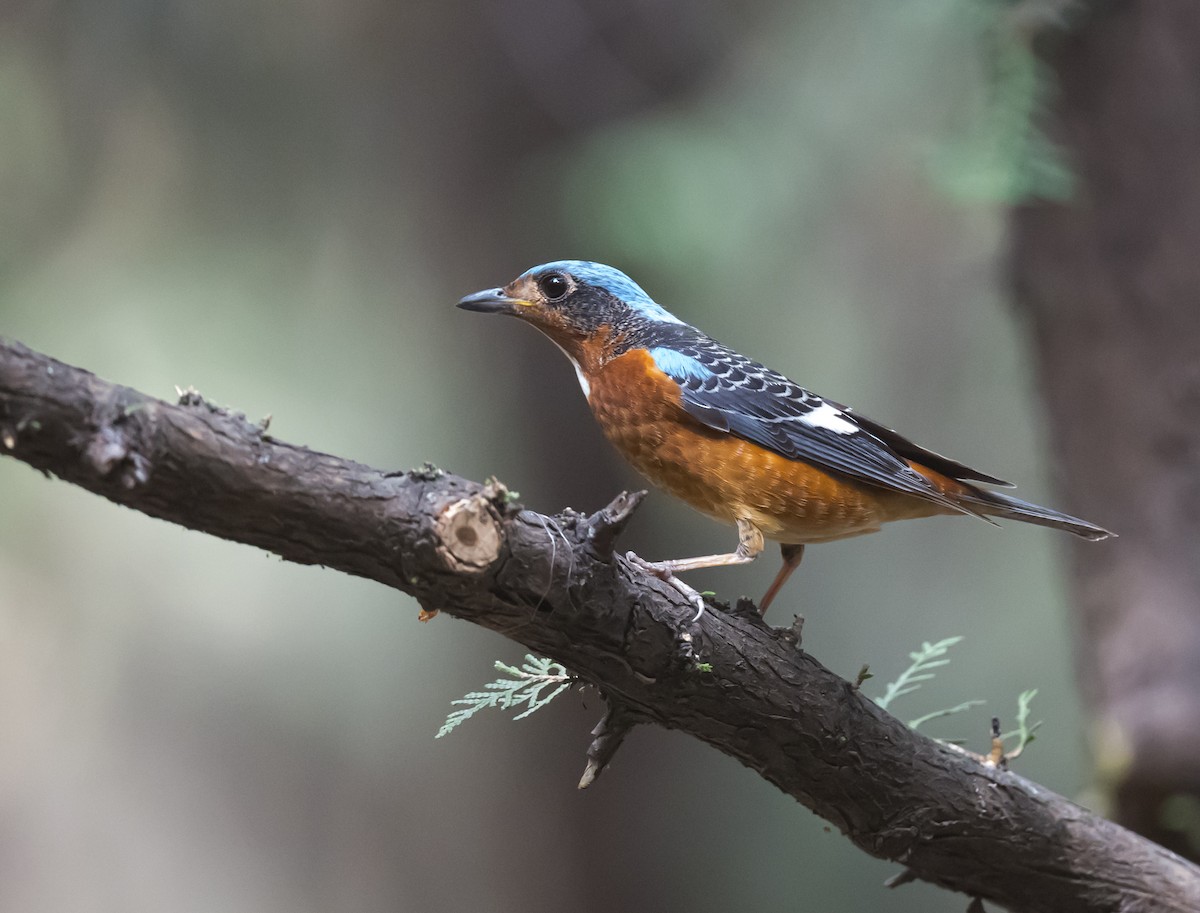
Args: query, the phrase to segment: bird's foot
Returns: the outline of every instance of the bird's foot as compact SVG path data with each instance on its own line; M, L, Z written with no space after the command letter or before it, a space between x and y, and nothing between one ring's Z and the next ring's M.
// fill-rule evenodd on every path
M705 602L700 593L680 579L672 570L668 562L655 563L647 561L630 550L626 555L627 560L634 565L669 584L698 609L691 622L698 620L705 611Z

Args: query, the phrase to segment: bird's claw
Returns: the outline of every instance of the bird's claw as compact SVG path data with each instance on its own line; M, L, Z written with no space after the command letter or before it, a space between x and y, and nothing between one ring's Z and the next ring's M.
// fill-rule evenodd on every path
M646 561L634 552L630 550L626 555L627 560L634 565L669 584L698 609L692 620L693 623L701 617L705 610L705 602L700 593L683 581L665 564Z

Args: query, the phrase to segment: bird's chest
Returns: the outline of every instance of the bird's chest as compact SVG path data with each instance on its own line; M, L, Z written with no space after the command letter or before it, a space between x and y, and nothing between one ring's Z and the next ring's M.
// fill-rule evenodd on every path
M663 448L676 433L681 423L692 421L683 410L677 385L659 370L645 350L632 350L607 362L590 376L589 404L598 423L606 436L639 470L649 473L664 459Z
M657 368L646 350L632 350L588 372L590 406L605 435L634 467L656 484L710 516L728 522L741 518L753 521L768 537L793 542L813 542L859 534L877 529L884 516L876 494L867 487L836 478L804 462L791 460L745 440L701 424L684 411L678 385Z
M646 350L632 350L609 361L590 375L589 405L604 434L633 466L652 481L704 512L725 520L732 520L728 490L735 477L725 459L718 457L711 449L727 437L702 426L683 410L678 385L657 368Z

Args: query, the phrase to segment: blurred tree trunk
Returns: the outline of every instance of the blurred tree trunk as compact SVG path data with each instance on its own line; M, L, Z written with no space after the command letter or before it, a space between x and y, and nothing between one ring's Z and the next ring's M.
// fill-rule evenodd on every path
M1073 578L1078 664L1090 712L1099 774L1112 792L1117 820L1195 859L1200 853L1200 493L1200 5L1193 0L1097 3L1077 27L1039 50L1055 79L1055 100L1044 127L1064 151L1078 182L1070 203L1037 202L1014 212L1012 274L1021 308L1031 319L1037 362L1067 509L1107 526L1122 536L1114 542L1073 548Z

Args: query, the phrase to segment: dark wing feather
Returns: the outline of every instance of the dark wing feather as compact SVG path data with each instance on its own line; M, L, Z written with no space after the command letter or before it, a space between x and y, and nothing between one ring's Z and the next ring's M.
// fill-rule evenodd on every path
M1011 488L1017 487L1012 483L979 471L918 445L891 429L847 407L827 400L831 404L842 410L860 426L885 443L897 454L905 459L915 462L955 480L971 482L979 482Z
M694 418L709 427L735 435L791 459L803 461L878 486L923 498L965 513L975 512L945 497L925 477L914 471L875 429L882 428L802 388L781 375L705 337L675 346L651 349L657 365L679 385L684 409ZM890 431L893 439L904 440Z

